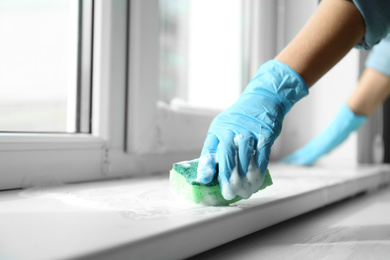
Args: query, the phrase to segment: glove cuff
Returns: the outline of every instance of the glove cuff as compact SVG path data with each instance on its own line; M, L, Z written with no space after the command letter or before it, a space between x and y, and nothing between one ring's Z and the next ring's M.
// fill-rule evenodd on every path
M335 117L331 124L332 125L334 125L334 127L344 131L348 130L350 132L357 130L361 125L367 121L368 117L361 115L357 115L350 109L346 103L343 103L338 113Z
M302 98L308 95L308 87L307 85L300 75L288 66L283 63L279 61L274 60L270 60L262 65L259 69L257 74L251 81L248 85L244 93L247 94L251 93L270 92L276 95L280 100L281 104L284 108L284 115L288 112L294 104Z

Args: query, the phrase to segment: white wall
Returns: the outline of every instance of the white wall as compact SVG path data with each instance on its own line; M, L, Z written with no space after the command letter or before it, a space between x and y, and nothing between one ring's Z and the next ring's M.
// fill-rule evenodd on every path
M285 119L282 132L273 149L271 159L277 160L291 153L305 144L324 129L336 113L343 102L345 102L348 96L354 88L358 78L358 61L359 54L357 50L352 50L347 56L328 73L310 89L308 96L296 104L286 116ZM290 41L310 17L317 7L317 0L290 0L285 2L286 6L285 11L285 18L286 29L284 37L285 45ZM319 162L330 162L341 159L346 163L354 163L356 160L357 150L357 136L355 132L348 140L328 155L322 158Z

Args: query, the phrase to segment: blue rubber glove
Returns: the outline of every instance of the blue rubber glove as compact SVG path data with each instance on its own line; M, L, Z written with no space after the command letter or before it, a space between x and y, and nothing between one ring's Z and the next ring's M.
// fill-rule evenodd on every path
M284 116L297 101L308 94L308 87L301 77L294 71L286 65L276 60L271 60L260 67L257 74L251 81L244 92L235 103L216 117L211 124L199 161L197 181L207 184L212 180L216 172L217 162L219 169L218 179L224 199L231 200L238 195L243 198L248 198L262 185L268 164L271 147L281 130Z
M290 155L283 159L282 162L291 164L302 165L311 165L315 163L320 157L326 154L331 151L343 142L348 137L350 133L358 129L362 124L366 122L367 118L366 116L362 116L356 115L351 111L347 104L344 103L337 114L330 123L319 135L315 137L307 144L302 148Z

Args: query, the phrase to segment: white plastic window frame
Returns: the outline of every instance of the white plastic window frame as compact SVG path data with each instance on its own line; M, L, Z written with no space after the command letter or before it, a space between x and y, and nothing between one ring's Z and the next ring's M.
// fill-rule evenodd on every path
M130 50L129 83L130 89L128 97L128 115L127 140L126 145L128 153L143 159L138 160L145 172L156 172L169 170L174 162L192 159L199 156L209 126L213 118L217 115L219 111L164 105L159 103L158 76L159 54L158 50L159 14L159 0L144 1L140 0L132 0L130 11ZM250 0L245 2L253 7L252 20L244 22L253 23L249 30L256 33L256 37L250 37L252 42L244 42L244 46L248 47L254 54L247 58L254 59L249 61L250 67L245 71L245 75L252 75L261 63L274 57L276 53L276 37L277 1L271 0ZM260 36L270 32L270 37L265 38ZM251 76L247 76L245 80L249 81Z
M1 167L0 182L0 190L18 188L34 185L44 185L49 183L72 182L109 178L127 173L126 169L111 166L109 154L124 154L125 126L125 110L127 54L127 45L128 4L127 0L94 0L93 64L92 119L91 134L44 134L22 133L0 133L0 163Z
M0 134L0 163L1 167L0 190L45 184L55 182L73 182L149 174L156 172L167 172L175 161L186 160L198 157L210 123L218 112L205 110L163 106L159 105L158 84L158 73L159 55L158 51L159 15L159 0L94 0L93 66L92 113L92 125L91 134L32 134L26 133ZM275 20L277 9L272 0L264 0L262 10L269 10L261 20L262 27L255 26L256 30L269 30L269 26L276 28ZM275 55L269 49L276 45L276 37L269 37L268 47L257 52L258 64Z

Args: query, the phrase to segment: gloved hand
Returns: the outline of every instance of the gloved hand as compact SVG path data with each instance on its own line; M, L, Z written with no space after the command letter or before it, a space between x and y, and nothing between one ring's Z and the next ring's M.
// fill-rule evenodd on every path
M343 142L348 136L352 132L358 129L362 124L366 122L367 118L366 116L362 116L356 115L351 111L347 104L344 103L337 114L330 123L319 135L315 137L307 144L302 148L290 155L283 159L282 158L282 162L291 164L302 165L311 165L315 163L320 157L326 154L335 148Z
M216 171L216 166L218 162L219 170L218 179L220 184L223 197L229 201L238 195L243 198L248 198L260 187L264 180L265 172L267 168L272 144L281 131L284 116L297 101L308 94L308 87L301 77L294 71L286 65L276 60L271 60L260 67L257 74L251 81L244 92L235 103L216 117L211 124L199 161L197 180L206 184L212 180Z

